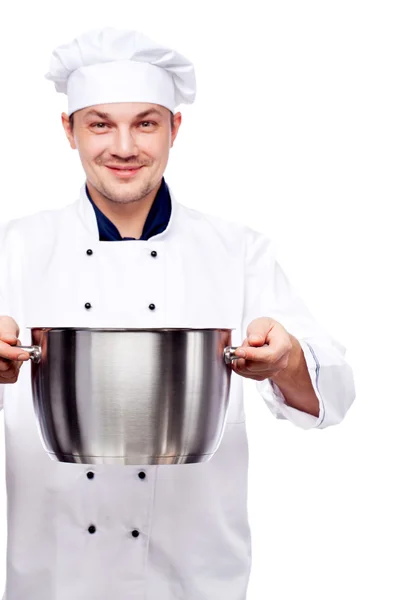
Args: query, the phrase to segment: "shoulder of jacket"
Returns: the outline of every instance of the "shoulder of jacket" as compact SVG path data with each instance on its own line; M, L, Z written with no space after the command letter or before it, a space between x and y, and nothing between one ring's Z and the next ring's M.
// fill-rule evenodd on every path
M225 234L230 236L234 235L235 239L242 239L245 243L250 245L259 243L268 245L273 243L271 239L263 232L256 230L245 224L209 213L204 212L199 210L190 208L182 204L178 204L182 215L186 219L191 220L194 225L204 226L214 230L223 235Z
M54 231L58 223L64 222L65 218L70 214L76 202L57 209L49 209L37 212L5 222L0 223L0 239L4 242L27 237L29 239L33 238L37 239L37 235L42 235Z
M248 227L242 223L212 214L188 207L186 205L180 204L181 215L186 219L192 221L192 224L207 227L211 229L217 230L221 233L227 232L225 233L232 235L232 233L239 236L246 236Z

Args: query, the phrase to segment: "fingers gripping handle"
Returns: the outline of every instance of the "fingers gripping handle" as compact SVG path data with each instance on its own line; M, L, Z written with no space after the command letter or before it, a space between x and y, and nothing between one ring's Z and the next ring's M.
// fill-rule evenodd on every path
M226 347L224 350L224 357L225 363L229 365L233 360L237 360L241 357L235 355L235 351L238 347Z
M41 361L42 353L41 348L38 346L19 346L18 348L25 351L30 355L30 359L35 363L39 363Z

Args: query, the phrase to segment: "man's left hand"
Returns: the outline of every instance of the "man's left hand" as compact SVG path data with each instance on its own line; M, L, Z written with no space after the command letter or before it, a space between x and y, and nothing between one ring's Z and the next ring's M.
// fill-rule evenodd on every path
M235 355L243 357L232 361L232 367L235 372L241 376L259 381L277 376L277 374L288 366L290 354L293 348L292 338L283 326L273 319L265 317L254 319L247 328L247 336L241 346L237 348Z

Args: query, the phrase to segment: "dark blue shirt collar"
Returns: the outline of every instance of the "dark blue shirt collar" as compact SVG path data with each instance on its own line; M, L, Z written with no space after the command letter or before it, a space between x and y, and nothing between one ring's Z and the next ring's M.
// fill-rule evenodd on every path
M164 231L167 227L170 219L172 207L170 194L167 184L163 178L159 189L154 200L146 220L140 240L146 240ZM135 240L136 238L121 237L117 228L112 222L97 206L93 201L86 184L86 194L94 209L97 221L99 232L99 237L100 241L118 241Z

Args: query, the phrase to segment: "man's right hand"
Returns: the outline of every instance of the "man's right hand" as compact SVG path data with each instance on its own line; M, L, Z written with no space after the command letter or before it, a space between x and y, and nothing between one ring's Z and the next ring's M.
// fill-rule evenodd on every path
M0 319L0 384L8 384L15 383L18 379L19 373L22 363L30 358L27 352L17 349L22 344L18 338L19 332L19 328L15 320L7 316L2 316Z

